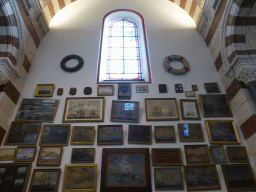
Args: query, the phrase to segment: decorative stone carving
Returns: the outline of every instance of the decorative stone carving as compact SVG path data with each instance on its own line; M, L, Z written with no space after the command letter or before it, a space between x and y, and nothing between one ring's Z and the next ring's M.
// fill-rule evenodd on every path
M16 68L14 67L12 63L9 59L10 58L4 57L0 57L0 85L6 84L9 80L16 80L21 77L20 76L20 75Z
M256 81L256 67L251 68L251 67L249 68L243 68L239 73L237 76L238 80L239 80L245 83L246 84L247 84L253 81Z

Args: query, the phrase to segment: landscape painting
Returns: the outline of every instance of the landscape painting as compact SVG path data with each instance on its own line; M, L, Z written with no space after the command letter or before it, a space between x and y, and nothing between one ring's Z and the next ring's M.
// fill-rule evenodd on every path
M73 148L72 151L71 163L92 163L94 162L95 154L95 148Z
M123 144L123 125L99 125L98 127L97 144L100 145L118 144Z
M93 145L94 143L95 127L93 126L73 126L71 142L71 144L76 145Z
M35 157L35 152L36 154L37 147L35 146L24 147L18 146L15 154L14 161L22 161L33 162Z
M14 157L16 149L14 148L1 148L0 151L0 161L9 161L14 159Z
M208 149L208 145L184 145L185 153L187 164L211 164L211 162Z
M154 128L155 138L155 142L158 143L175 143L176 141L175 131L174 126L155 126Z
M41 147L40 150L38 157L37 166L59 166L60 164L62 155L63 147L57 146L55 147Z

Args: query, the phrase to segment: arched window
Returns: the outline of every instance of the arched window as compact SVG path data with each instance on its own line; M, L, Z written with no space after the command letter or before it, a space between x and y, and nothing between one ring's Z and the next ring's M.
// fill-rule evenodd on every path
M134 82L151 82L149 65L148 61L148 57L144 25L142 16L132 11L128 10L117 10L107 14L104 18L103 23L102 38L101 45L101 49L98 70L98 83L123 82L123 81Z

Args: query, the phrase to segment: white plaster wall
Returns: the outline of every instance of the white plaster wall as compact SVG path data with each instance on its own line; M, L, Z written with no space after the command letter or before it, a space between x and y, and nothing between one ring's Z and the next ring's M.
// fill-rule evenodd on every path
M78 0L59 12L53 19L50 27L51 29L44 38L38 49L27 78L25 86L20 98L17 106L19 106L23 98L34 98L35 89L37 84L50 83L55 85L55 91L52 99L59 99L60 102L54 124L58 124L62 123L62 119L66 97L96 97L97 91L96 77L102 24L102 20L105 14L116 9L131 9L137 11L144 16L152 78L152 84L148 84L149 88L149 93L136 93L136 85L132 83L132 101L140 101L140 120L138 124L155 126L164 125L175 125L177 143L173 144L155 144L154 137L152 145L136 145L128 144L128 125L133 123L110 122L110 117L112 100L117 100L117 84L115 84L115 92L114 96L107 96L105 106L105 120L101 123L70 123L74 126L95 126L96 130L98 125L107 124L123 124L124 130L124 144L117 146L110 145L102 146L98 146L96 140L94 145L82 146L70 146L64 147L63 159L60 167L62 171L59 188L58 192L62 192L62 184L65 164L70 164L71 151L73 147L96 147L96 152L95 163L98 164L98 180L97 191L100 192L101 160L102 148L181 148L182 151L184 164L186 164L184 149L184 144L209 144L204 117L201 121L156 121L146 122L145 113L144 98L177 98L178 104L180 99L186 99L185 93L175 93L174 86L177 83L182 83L185 91L191 91L191 84L198 84L199 90L196 94L205 94L204 83L209 82L217 82L220 84L221 92L226 93L216 70L209 51L204 41L196 30L194 21L190 18L186 12L172 2L164 0L128 0L96 0L92 1L88 0ZM177 123L198 123L202 124L205 140L203 143L180 143L178 138L177 127ZM190 72L181 76L175 76L165 71L162 63L165 57L175 54L184 56L190 62ZM68 54L78 54L84 59L85 63L80 71L72 73L67 73L60 68L60 62ZM218 174L220 179L221 187L221 192L227 192L220 165L217 165ZM158 84L167 84L168 93L162 95L158 91ZM88 86L92 87L93 93L89 96L83 95L83 89ZM77 95L71 96L68 94L70 87L77 87ZM56 96L57 88L64 88L64 94L61 96ZM153 165L151 166L152 189L154 190ZM240 129L239 134L242 144L245 145ZM33 163L33 168L42 168L36 166L36 159ZM13 118L15 117L18 107L16 107ZM234 118L221 118L224 119L236 119ZM60 19L58 23L55 19Z

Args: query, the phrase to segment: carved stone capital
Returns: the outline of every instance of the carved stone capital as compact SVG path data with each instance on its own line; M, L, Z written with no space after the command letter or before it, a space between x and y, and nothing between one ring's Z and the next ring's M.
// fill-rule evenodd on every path
M0 57L0 85L6 84L9 80L16 80L21 77L20 76L20 75L16 68L13 66L11 61L10 61L8 57Z
M256 81L256 67L252 68L243 68L237 76L237 78L238 80L243 82L247 85L249 83L253 81Z

